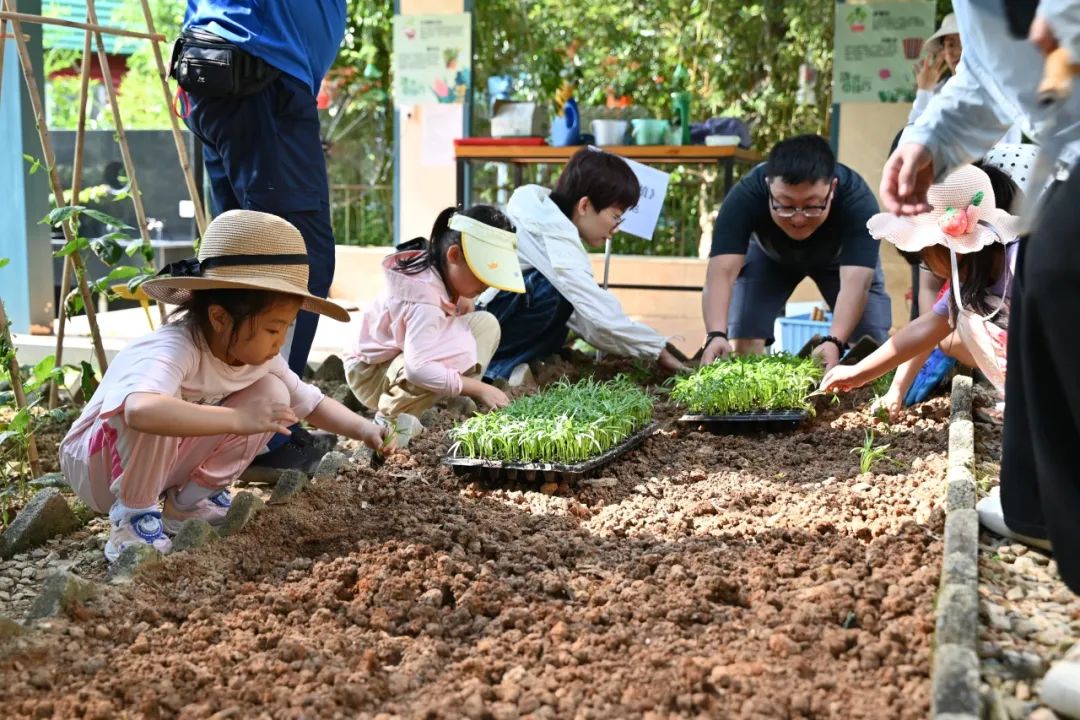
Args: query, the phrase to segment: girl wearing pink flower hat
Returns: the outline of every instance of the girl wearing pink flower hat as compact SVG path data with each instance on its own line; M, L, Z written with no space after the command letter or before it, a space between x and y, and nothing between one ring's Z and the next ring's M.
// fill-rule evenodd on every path
M1006 333L1010 292L1018 247L1017 218L998 208L990 179L984 171L970 165L961 167L928 190L928 201L934 209L924 214L904 217L886 213L874 214L866 224L873 237L891 242L904 252L919 252L923 261L936 276L950 278L950 287L929 312L910 323L864 360L853 366L837 366L827 373L820 387L827 391L845 391L862 386L905 362L938 347L964 364L978 368L1003 395L1006 364Z

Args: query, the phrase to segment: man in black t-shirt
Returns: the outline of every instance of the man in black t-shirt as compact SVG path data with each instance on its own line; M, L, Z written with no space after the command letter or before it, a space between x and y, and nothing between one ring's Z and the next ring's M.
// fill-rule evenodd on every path
M731 352L760 353L773 342L773 326L795 288L806 277L812 278L834 314L827 338L814 350L829 368L838 362L849 340L866 334L883 343L891 325L891 302L885 291L878 241L870 236L865 222L880 209L866 182L852 169L838 163L827 141L813 134L786 139L774 146L767 161L748 173L724 199L716 221L702 303L707 334L701 362L708 363Z

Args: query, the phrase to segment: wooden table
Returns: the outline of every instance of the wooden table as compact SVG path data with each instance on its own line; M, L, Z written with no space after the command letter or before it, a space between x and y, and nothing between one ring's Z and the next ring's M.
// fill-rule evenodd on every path
M512 166L514 188L519 187L522 183L524 165L566 163L582 146L557 147L546 145L455 145L455 156L457 163L457 201L460 206L466 206L472 191L466 185L466 168L472 162L503 162ZM734 183L734 164L739 163L752 166L762 161L759 154L733 146L716 146L694 145L685 146L663 145L644 146L629 145L625 146L604 146L603 150L650 165L659 164L719 164L724 174L723 189L725 196Z

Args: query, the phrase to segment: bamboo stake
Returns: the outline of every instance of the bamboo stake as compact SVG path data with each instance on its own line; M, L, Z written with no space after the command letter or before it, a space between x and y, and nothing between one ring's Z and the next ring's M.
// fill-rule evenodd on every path
M85 33L81 72L78 120L74 150L71 199L68 206L79 205L79 195L81 191L81 185L85 139L86 113L92 57L91 52L91 33L88 29ZM67 314L65 300L68 292L72 263L69 255L63 263L63 268L60 293L60 306L58 310L58 324L55 349L56 367L62 366L63 351ZM48 408L53 409L58 405L58 383L50 382Z
M28 408L22 382L22 375L15 352L15 347L10 332L9 322L3 302L0 300L0 328L2 328L0 339L11 351L8 370L17 409L22 410ZM28 429L26 434L27 440L27 457L30 465L31 471L35 478L42 476L41 467L36 444L32 429Z
M13 18L12 23L23 75L27 88L45 160L51 187L58 207L63 203L63 189L56 166L55 153L45 120L44 107L39 87L33 73L33 68L26 41L22 38L21 23ZM70 255L83 301L91 334L92 341L102 375L107 369L107 360L102 341L90 289L85 278L85 270L80 253L76 251ZM66 242L71 243L76 239L68 223L61 223ZM3 8L9 8L11 0L3 0Z
M140 238L145 247L151 246L146 213L138 186L136 170L127 140L120 111L119 103L109 67L102 32L94 32L100 68L112 111L117 138L128 179L131 197L134 205ZM97 18L94 0L87 0L87 13L90 24L97 25ZM160 316L163 321L165 317L164 304L158 302ZM149 265L153 268L152 260Z
M9 36L7 29L7 20L0 20L0 81L2 81L3 75L4 58L6 49L6 40Z
M179 160L191 200L194 204L196 225L200 237L204 234L207 222L199 189L196 184L179 124L176 114L172 110L172 98L169 87L166 67L157 41L150 42L157 65L165 102L170 109L168 113ZM147 0L142 0L142 7L148 30L152 34L156 34L152 14Z
M167 40L164 35L125 30L125 29L99 25L96 21L85 23L63 19L15 12L6 9L0 12L0 20L10 20L13 24L24 22L32 24L53 25L86 30L118 36L160 41ZM16 29L13 34L21 34L21 29Z

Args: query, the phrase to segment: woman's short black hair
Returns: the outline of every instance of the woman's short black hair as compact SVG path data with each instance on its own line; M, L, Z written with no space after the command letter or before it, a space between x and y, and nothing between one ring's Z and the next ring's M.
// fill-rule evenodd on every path
M638 204L641 193L639 181L628 164L622 158L607 152L581 148L569 161L560 175L550 197L568 218L572 217L573 208L583 197L587 197L596 212L613 206L625 212Z
M836 158L828 142L823 137L813 134L792 137L778 142L772 149L766 162L765 173L768 179L779 179L787 184L796 185L809 182L830 181L834 178L836 169Z

